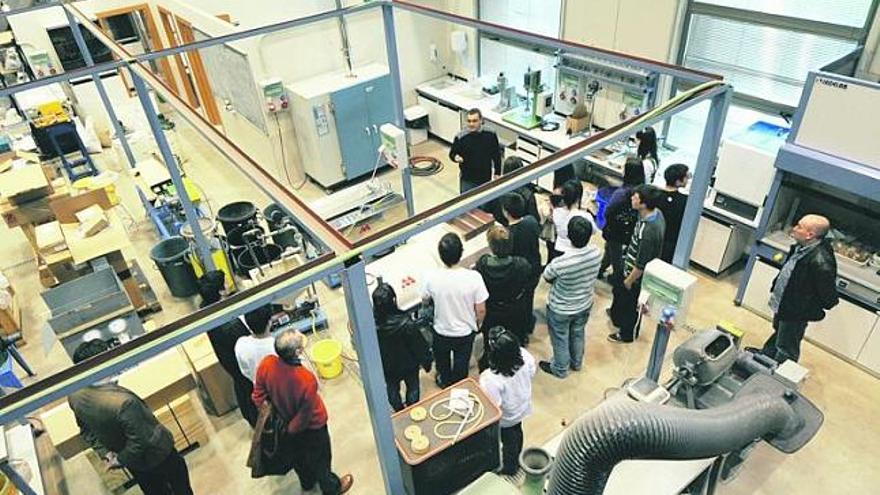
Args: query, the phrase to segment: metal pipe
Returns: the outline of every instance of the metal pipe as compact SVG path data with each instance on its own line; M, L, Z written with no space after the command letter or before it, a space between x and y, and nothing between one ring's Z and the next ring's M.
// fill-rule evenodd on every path
M149 92L142 78L134 71L129 68L137 94L149 123L159 149L184 210L184 214L187 221L192 227L193 235L203 263L207 272L217 269L213 260L210 244L199 226L196 210L188 194L176 159L168 143L160 124L157 114L149 97Z
M715 168L717 154L732 93L732 89L728 85L727 90L712 97L710 110L705 126L700 149L682 222L681 228L673 257L673 264L677 267L687 270L708 187Z
M136 161L133 152L125 135L124 130L113 108L102 81L99 74L93 73L91 76L102 102L121 145L131 168L135 167ZM62 9L66 16L69 25L78 48L85 62L87 67L93 67L95 64L82 35L79 25L68 10Z
M382 9L387 57L389 67L395 124L406 133L406 127L402 94L402 85L400 81L400 73L399 54L397 46L394 13L391 5L385 4ZM412 185L412 170L409 163L402 163L401 168L403 189L407 210L408 217L415 215L414 196ZM405 145L409 146L409 139Z
M361 257L350 259L343 273L343 284L349 319L353 329L353 340L357 353L361 379L364 385L372 429L378 452L385 485L385 493L392 494L403 493L404 484L389 413L389 405L375 322L372 310L366 276L365 263Z
M348 36L347 27L344 15L338 15L337 20L338 28L342 45L342 51L345 63L348 70L348 77L355 77L353 71L351 56L351 49ZM336 0L336 9L339 11L343 10L343 5L342 0Z

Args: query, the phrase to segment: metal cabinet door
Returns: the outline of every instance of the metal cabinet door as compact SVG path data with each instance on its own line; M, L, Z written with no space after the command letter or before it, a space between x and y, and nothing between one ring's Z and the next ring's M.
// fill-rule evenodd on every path
M346 180L350 180L363 174L364 169L370 170L375 159L374 151L370 151L372 147L372 130L368 125L368 118L364 84L359 84L354 86L337 91L331 94L331 99L334 109L335 122L343 164L344 173Z
M366 171L371 173L378 157L378 150L381 145L381 138L379 132L379 128L384 124L388 123L395 124L394 103L390 82L390 76L384 76L364 84L364 88L367 104L368 120L372 133L373 149L371 155L372 159L370 164L371 168Z

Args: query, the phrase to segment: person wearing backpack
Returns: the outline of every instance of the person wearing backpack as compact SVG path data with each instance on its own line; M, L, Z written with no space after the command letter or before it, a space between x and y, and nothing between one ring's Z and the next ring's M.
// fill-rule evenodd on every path
M396 292L391 285L381 282L373 292L372 301L379 346L389 401L395 412L418 402L420 397L419 367L427 372L431 371L432 359L428 344L418 328L417 323L398 307ZM401 382L406 385L405 400L401 400Z
M632 236L633 229L638 220L638 212L631 208L630 199L634 188L645 183L645 174L642 162L637 156L629 156L625 162L623 183L613 194L605 211L606 223L602 232L602 236L605 241L605 249L601 265L599 279L605 278L605 273L608 268L612 268L612 281L620 277L623 270L623 246L627 244Z

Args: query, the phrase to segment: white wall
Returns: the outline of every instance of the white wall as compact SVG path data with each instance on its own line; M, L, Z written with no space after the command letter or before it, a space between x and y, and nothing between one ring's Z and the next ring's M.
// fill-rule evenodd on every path
M568 40L651 59L667 62L674 61L676 51L674 46L679 31L678 22L678 12L680 0L589 0L566 0L564 15L563 37Z

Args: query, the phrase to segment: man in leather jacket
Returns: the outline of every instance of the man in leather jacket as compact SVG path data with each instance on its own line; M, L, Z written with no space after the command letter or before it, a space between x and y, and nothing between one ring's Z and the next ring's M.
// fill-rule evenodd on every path
M830 228L829 219L818 215L804 215L793 228L791 234L795 241L781 270L772 285L769 305L774 313L773 324L774 332L764 345L761 352L781 363L787 360L798 361L800 354L800 343L803 338L808 322L819 321L825 317L825 311L835 306L838 302L836 283L837 268L835 256L830 241L824 237Z

